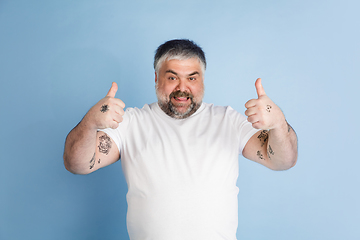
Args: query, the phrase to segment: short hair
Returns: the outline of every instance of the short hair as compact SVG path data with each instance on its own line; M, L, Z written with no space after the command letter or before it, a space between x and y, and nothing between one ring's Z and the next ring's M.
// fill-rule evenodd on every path
M204 74L206 67L206 62L205 55L202 49L197 44L192 41L188 39L174 39L176 40L171 40L164 43L157 48L154 59L154 69L158 74L160 67L165 60L170 60L175 59L180 60L184 60L192 58L197 58L201 65Z

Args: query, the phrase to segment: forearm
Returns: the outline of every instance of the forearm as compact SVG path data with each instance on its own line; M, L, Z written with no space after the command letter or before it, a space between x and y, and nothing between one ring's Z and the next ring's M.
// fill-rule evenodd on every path
M120 156L118 151L110 150L112 141L106 134L101 136L100 138L97 138L98 133L97 129L102 129L111 128L116 129L123 118L125 104L120 99L114 98L118 87L114 81L107 95L91 108L81 121L68 135L65 142L64 156L64 164L67 170L73 173L80 174L88 174L100 168L108 165L118 160ZM101 141L105 141L107 151L103 153L103 149ZM96 146L99 141L100 146ZM101 157L99 156L99 148Z
M64 157L64 164L67 170L73 173L78 174L87 174L92 172L91 166L95 161L96 139L97 129L91 126L83 119L68 135L65 142Z
M269 132L269 138L267 142L267 156L271 165L272 170L284 170L288 169L292 167L296 164L298 152L297 154L297 137L295 132L291 126L285 121L282 125L277 128L271 129Z

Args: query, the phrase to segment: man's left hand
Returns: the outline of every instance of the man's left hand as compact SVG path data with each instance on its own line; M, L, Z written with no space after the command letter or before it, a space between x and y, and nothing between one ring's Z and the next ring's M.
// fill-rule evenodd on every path
M277 128L286 123L285 117L281 110L266 94L261 82L261 78L258 78L255 83L256 90L257 92L258 98L249 100L245 105L246 109L245 114L248 118L247 120L251 123L254 128L268 130L272 129Z

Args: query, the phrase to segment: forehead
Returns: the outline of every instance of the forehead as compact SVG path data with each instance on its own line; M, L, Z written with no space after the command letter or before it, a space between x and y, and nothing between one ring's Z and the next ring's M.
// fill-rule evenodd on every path
M180 74L181 73L185 74L188 73L192 73L195 71L199 72L199 74L202 74L202 70L200 61L196 58L191 58L182 60L175 59L167 60L163 62L162 66L160 68L160 72L165 73L169 70L171 70L176 72Z

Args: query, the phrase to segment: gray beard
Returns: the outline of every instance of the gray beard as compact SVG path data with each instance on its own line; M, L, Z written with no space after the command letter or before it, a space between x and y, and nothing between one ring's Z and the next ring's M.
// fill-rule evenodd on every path
M158 102L158 103L161 109L169 116L176 119L183 119L188 117L195 113L199 108L200 107L202 102L198 103L194 101L193 95L191 93L178 91L171 93L169 97L165 99L164 95L161 97L157 90ZM185 112L178 112L176 106L170 100L174 97L187 97L191 100L191 104L190 104Z

